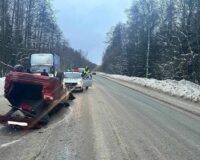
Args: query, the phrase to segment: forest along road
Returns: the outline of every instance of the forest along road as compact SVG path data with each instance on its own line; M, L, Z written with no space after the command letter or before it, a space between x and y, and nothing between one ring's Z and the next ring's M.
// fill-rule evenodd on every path
M94 76L94 83L93 87L83 93L75 93L76 100L72 102L70 108L64 108L55 115L50 118L50 123L45 127L39 130L33 130L25 131L15 130L4 127L0 127L0 159L4 160L31 160L35 159L40 160L44 159L47 160L107 160L159 160L199 160L200 154L200 117L187 113L167 104L154 99L104 78L98 76Z

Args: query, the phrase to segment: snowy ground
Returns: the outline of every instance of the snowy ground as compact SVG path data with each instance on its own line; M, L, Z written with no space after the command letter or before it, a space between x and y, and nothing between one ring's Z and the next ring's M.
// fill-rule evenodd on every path
M120 75L115 75L102 73L98 73L100 74L111 78L123 80L130 82L131 82L147 87L164 92L165 93L175 96L190 100L194 102L200 102L200 86L191 82L184 80L179 81L171 80L160 80L143 78L133 77L124 76Z
M4 85L5 77L1 78L0 79L0 95L1 97L4 93Z

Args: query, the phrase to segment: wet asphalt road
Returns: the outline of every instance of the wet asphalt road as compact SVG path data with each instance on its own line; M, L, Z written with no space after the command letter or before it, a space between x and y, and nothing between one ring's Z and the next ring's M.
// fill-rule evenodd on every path
M0 126L0 159L3 160L54 160L108 160L162 160L200 160L200 118L191 114L176 109L168 104L159 101L120 85L116 83L95 75L93 87L83 93L75 93L76 100L72 102L69 108L63 108L56 114L50 118L50 123L42 129L36 130L15 130L11 128ZM8 103L1 99L0 104L4 105Z

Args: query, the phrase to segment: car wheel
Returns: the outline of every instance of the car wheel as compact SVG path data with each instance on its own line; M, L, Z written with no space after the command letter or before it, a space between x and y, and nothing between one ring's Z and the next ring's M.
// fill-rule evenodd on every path
M71 93L69 93L69 100L74 100L75 98L75 96Z

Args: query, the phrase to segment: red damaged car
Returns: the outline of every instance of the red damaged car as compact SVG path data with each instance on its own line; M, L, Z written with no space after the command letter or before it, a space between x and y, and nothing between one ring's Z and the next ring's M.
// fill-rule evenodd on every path
M11 105L10 104L11 109L6 115L0 116L0 122L5 124L25 127L26 128L31 128L36 125L40 125L48 123L48 118L49 118L48 114L54 109L61 104L67 104L67 100L69 99L69 95L64 87L62 82L62 78L58 77L52 77L30 74L32 73L16 72L11 72L6 76L5 85L5 98L7 98ZM14 112L18 111L18 110L22 112L24 116L22 117L17 117L13 116Z

